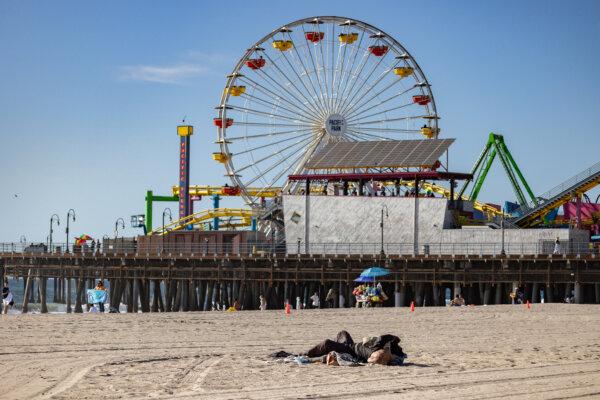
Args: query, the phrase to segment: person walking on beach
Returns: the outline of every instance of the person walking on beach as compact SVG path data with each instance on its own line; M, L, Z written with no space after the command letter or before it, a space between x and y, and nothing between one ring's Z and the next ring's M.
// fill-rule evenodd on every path
M336 293L334 288L330 288L326 296L326 299L325 299L328 306L328 308L334 308Z
M312 307L317 309L320 308L320 300L319 296L317 292L315 292L310 298L312 301Z
M9 308L13 306L14 302L13 295L8 285L8 281L9 280L5 279L3 285L2 293L3 299L3 309L2 313L4 314L8 314L8 312Z
M95 288L95 290L99 291L103 291L106 292L106 288L105 288L103 283L102 280L99 280ZM105 311L104 306L104 301L102 301L98 303L99 312L102 313L106 312Z

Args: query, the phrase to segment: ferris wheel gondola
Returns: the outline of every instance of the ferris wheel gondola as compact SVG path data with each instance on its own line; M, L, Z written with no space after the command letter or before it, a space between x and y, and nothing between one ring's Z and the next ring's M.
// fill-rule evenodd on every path
M240 190L247 204L258 204L261 192L249 192L244 188L260 186L267 190L277 187L288 193L298 189L287 182L287 175L301 173L313 154L327 143L338 141L358 141L427 138L437 138L439 132L437 111L431 87L417 62L400 43L379 29L360 21L340 17L327 16L299 20L278 28L251 46L240 59L228 77L214 121L217 131L220 153L213 154L213 158L225 165L227 175Z

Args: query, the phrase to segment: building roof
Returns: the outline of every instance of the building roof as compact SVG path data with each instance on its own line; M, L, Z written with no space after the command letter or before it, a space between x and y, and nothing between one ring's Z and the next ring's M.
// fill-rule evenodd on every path
M456 139L426 139L424 140L394 140L328 143L307 162L306 169L342 169L365 168L389 168L432 167Z

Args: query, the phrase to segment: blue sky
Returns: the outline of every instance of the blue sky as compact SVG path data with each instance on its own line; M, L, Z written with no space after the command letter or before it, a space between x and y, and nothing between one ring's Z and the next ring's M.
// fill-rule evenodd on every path
M598 161L600 145L600 2L594 1L420 1L416 2L318 1L285 2L115 1L5 1L0 2L0 206L1 212L0 241L18 241L22 234L30 241L43 241L47 237L50 214L57 212L63 220L69 207L77 211L77 221L72 226L73 234L112 235L116 218L144 212L145 189L166 194L177 180L177 125L184 116L195 126L192 148L191 180L199 184L224 184L223 167L209 158L215 149L212 119L227 74L247 47L275 28L293 20L317 15L340 15L362 20L378 27L399 40L416 58L433 87L443 136L458 138L450 153L451 170L469 171L491 130L501 132L535 192L539 194ZM482 200L497 202L515 198L501 170L497 165L481 195ZM63 224L56 234L55 241L64 241ZM155 207L158 216L166 204ZM129 227L125 234L138 233Z

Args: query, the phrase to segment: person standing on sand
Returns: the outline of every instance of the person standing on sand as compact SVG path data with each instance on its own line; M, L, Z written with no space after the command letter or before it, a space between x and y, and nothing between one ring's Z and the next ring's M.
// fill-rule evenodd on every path
M104 286L103 282L100 280L99 280L95 288L95 290L102 291L106 292L106 288ZM104 303L103 301L98 303L99 312L102 313L106 312L105 311L104 307Z
M336 294L334 288L330 288L326 296L326 301L329 309L330 308L334 308Z
M315 292L310 298L312 301L312 307L317 309L320 308L320 300L319 296L317 292Z
M263 295L260 295L259 298L260 302L260 306L259 307L261 311L265 311L267 309L267 305L266 300Z
M9 280L5 279L3 285L2 293L3 299L3 309L2 313L4 314L8 314L8 312L9 308L13 306L14 302L13 295L8 285L8 281Z

